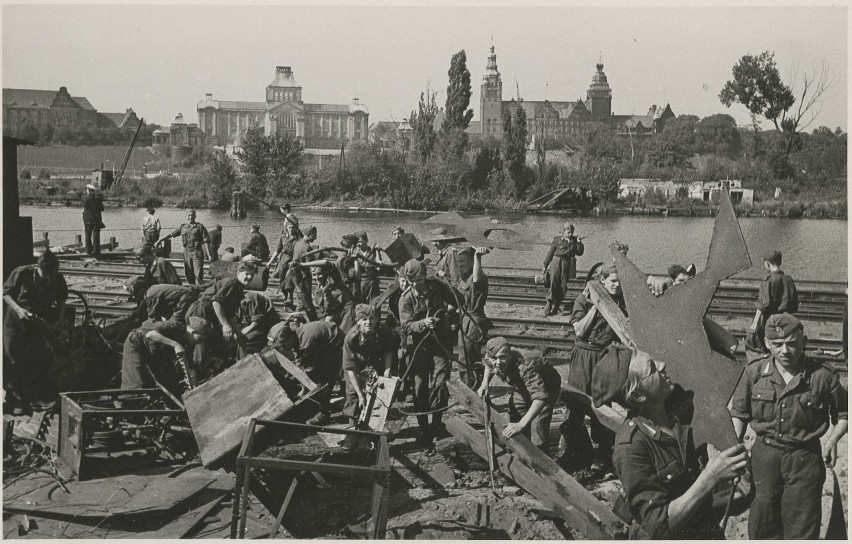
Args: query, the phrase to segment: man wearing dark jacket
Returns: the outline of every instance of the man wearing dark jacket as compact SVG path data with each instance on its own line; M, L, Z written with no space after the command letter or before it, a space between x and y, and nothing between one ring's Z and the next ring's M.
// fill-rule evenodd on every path
M83 214L83 219L85 231L85 244L87 254L96 256L100 256L100 231L102 227L102 213L104 209L102 198L99 194L96 194L97 188L93 185L89 183L86 187L86 195L82 198Z

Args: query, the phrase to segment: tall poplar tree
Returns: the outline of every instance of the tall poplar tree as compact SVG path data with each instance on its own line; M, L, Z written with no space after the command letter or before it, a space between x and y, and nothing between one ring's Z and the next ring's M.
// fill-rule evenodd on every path
M445 109L445 116L441 128L444 149L449 153L456 156L461 156L468 147L468 138L465 131L468 127L473 116L473 111L469 106L472 93L470 73L466 66L466 52L462 50L453 55L448 73L449 79Z

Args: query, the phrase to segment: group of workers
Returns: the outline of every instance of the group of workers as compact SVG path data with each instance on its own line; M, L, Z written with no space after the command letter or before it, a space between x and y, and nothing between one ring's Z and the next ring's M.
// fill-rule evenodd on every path
M223 369L232 360L272 347L288 355L318 384L328 385L310 424L330 422L329 400L335 383L345 390L344 414L354 425L366 400L369 376L400 376L410 386L419 433L415 443L429 449L445 431L442 420L450 399L446 385L455 359L461 380L485 397L495 374L511 389L506 439L521 433L549 453L551 421L557 402L564 397L561 375L539 352L522 350L503 337L491 337L487 315L488 279L481 264L488 248L455 246L444 228L430 231L431 250L413 243L402 227L393 230L393 239L409 248L406 259L394 260L362 231L343 236L339 248L318 247L316 226L301 231L297 217L283 208L285 223L274 253L256 225L234 276L203 283L204 244L214 259L212 238L190 209L186 223L163 237L152 209L143 224L144 245L135 253L147 270L134 291L147 320L129 335L124 346L121 380L122 389L148 388L158 382L178 391ZM729 407L739 442L749 425L756 437L750 453L741 443L724 451L696 448L688 421L670 400L680 389L666 373L666 364L634 348L618 401L628 409L628 417L617 433L602 424L588 404L567 401L568 415L560 430L566 443L561 463L567 469L615 470L639 535L648 538L717 538L722 536L712 505L714 488L750 473L754 494L749 520L749 538L816 538L819 533L822 483L827 469L837 458L837 444L847 431L847 393L832 368L806 357L804 326L793 314L799 309L795 283L781 271L781 253L773 252L763 260L769 274L762 283L751 333L762 342L752 341L750 358ZM56 257L47 250L35 265L17 268L4 285L4 366L7 390L45 404L57 393L36 376L45 372L45 358L30 343L60 317L67 291ZM594 370L606 352L620 340L596 306L588 285L574 300L569 322L575 338L567 386L591 396ZM585 248L568 223L552 243L543 267L550 277L546 314L558 313L576 271L574 260ZM264 293L246 290L261 264L271 270L292 311L281 316ZM614 262L595 264L592 279L626 316L626 307ZM666 278L649 277L648 287L657 296L697 275L694 266L672 265ZM154 247L169 237L183 237L185 286L169 261L157 256ZM378 278L392 274L395 280L382 292Z

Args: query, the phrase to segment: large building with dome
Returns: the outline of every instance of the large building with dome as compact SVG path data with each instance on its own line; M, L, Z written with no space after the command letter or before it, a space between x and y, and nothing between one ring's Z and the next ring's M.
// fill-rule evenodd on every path
M492 137L499 139L503 138L503 115L507 110L514 115L518 108L524 108L528 125L528 140L542 135L547 139L563 140L571 136L578 135L591 123L599 122L612 125L616 132L627 135L644 135L659 132L666 120L675 116L668 104L663 109L653 104L647 115L613 115L612 110L612 92L600 61L596 66L596 72L586 93L586 100L579 98L575 101L541 101L512 99L508 101L503 100L502 81L497 65L495 50L492 44L481 86L479 131L474 125L472 132L478 132L483 138Z
M306 152L327 154L338 152L350 142L358 140L368 141L368 109L354 98L351 104L313 104L303 102L302 88L295 80L291 67L277 66L273 81L266 87L264 102L214 100L212 93L206 94L205 99L197 102L198 128L204 133L207 145L238 146L249 127L262 126L266 135L285 134L301 140Z

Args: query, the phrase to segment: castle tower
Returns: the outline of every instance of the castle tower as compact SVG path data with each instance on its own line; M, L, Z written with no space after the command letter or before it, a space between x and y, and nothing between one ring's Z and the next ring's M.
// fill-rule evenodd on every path
M492 136L496 138L502 138L502 82L500 74L497 68L496 55L492 44L481 86L480 108L481 130L482 136Z
M277 66L275 78L266 89L266 103L295 102L302 102L302 87L295 81L291 67L287 66Z
M603 71L604 65L600 62L596 65L597 71L593 77L593 80L587 92L587 104L591 114L592 120L605 120L610 118L612 113L612 91L608 84L607 78Z

